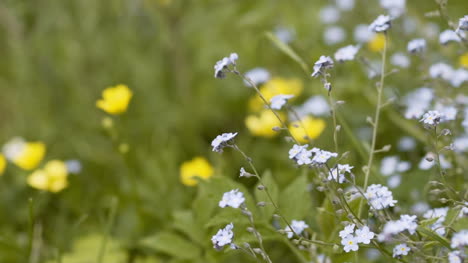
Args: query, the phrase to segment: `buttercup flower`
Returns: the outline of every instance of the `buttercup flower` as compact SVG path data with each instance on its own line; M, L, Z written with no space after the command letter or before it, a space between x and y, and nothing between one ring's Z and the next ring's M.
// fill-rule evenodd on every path
M133 95L132 91L126 85L120 84L113 87L109 87L105 89L102 93L102 98L96 102L96 106L101 109L110 114L116 115L124 113L127 109L130 101Z
M189 161L183 163L180 168L180 179L183 184L189 186L194 186L198 184L198 180L196 179L201 179L206 180L212 176L214 172L212 165L203 157L196 157Z
M219 202L219 206L222 208L229 206L233 208L238 208L244 203L245 199L243 193L238 190L239 189L235 189L233 190L232 190L223 194L222 200Z
M68 186L68 171L66 165L63 161L57 160L54 160L47 162L43 169L37 170L30 174L27 179L27 183L32 187L37 189L51 192L56 193L61 191Z
M459 62L460 66L465 67L463 68L468 68L468 52L465 53L459 57Z
M294 95L286 95L281 94L274 96L270 101L271 105L270 105L272 109L279 110L286 104L288 100L294 97Z
M325 74L326 70L332 68L334 64L333 60L330 57L326 56L321 56L318 61L316 61L313 67L314 71L311 76L314 77Z
M359 50L359 46L348 45L338 50L337 51L334 56L336 61L342 62L347 61L354 60L354 59L356 55Z
M41 142L27 142L21 138L14 138L3 146L3 153L6 159L12 162L21 168L25 170L31 170L37 167L44 157L45 156L46 148L45 144Z
M258 136L270 138L279 134L272 129L275 127L280 127L281 123L272 111L266 109L257 114L252 114L246 117L245 124L248 129L254 136ZM279 112L280 118L285 116Z
M424 39L414 39L409 42L407 46L407 49L409 53L420 53L426 50L426 40Z
M237 134L237 132L235 133L224 133L220 135L219 135L212 141L211 146L213 147L213 151L217 152L222 153L223 148L227 146L230 141L232 141Z
M375 52L379 52L383 50L384 49L385 41L385 36L381 34L375 34L375 35L367 44L368 49Z
M376 20L373 21L369 27L369 30L378 33L386 32L391 26L391 20L390 16L383 15L379 15Z
M5 170L6 166L6 163L7 165L5 157L1 154L0 155L0 175L4 175L3 174Z
M211 238L214 247L216 250L220 250L225 246L231 244L234 234L232 230L234 226L231 222L230 224L226 225L224 229L219 229L217 233Z
M309 142L309 139L316 139L321 135L325 128L326 124L324 120L318 118L314 118L310 116L305 116L299 121L290 122L289 129L292 135L297 140L301 143L305 143Z

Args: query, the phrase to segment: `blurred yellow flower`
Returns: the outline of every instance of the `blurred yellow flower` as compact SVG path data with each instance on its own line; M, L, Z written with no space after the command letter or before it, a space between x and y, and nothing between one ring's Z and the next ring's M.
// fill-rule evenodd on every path
M367 44L368 48L372 51L377 52L381 51L384 49L385 41L385 36L382 34L376 34L373 39L370 40Z
M102 96L103 98L96 102L96 106L101 109L110 114L114 114L114 115L123 113L126 111L133 94L131 90L125 85L120 84L116 86L107 88L103 91Z
M245 124L249 131L255 136L259 136L271 138L279 133L273 130L274 127L281 127L281 124L272 111L264 109L266 110L261 111L258 115L254 114L247 116L245 120ZM279 114L282 119L284 118L284 114Z
M45 165L43 169L36 170L32 174L27 177L27 183L32 187L37 189L51 192L56 193L62 190L67 187L68 183L68 171L66 165L63 161L56 160L52 160Z
M293 136L301 143L307 143L310 141L307 139L315 139L319 137L325 128L326 125L324 120L318 118L314 118L310 116L306 116L299 121L295 121L290 123L289 128Z
M297 98L302 92L303 88L303 84L301 80L295 78L291 79L280 78L276 77L278 78L273 78L260 87L260 91L268 102L269 104L272 97L282 94L287 95L293 95ZM264 103L257 94L251 98L249 102L249 106L250 110L255 111L261 111L264 107Z
M461 57L460 55L459 61L459 64L464 67L467 68L468 68L468 52L464 53Z
M3 148L3 152L8 160L12 162L21 168L25 170L31 170L37 167L44 157L46 151L46 147L44 143L40 142L27 142L23 139L18 137L12 139L5 144Z
M194 186L198 184L196 177L206 180L212 176L214 172L213 168L209 162L205 158L201 157L196 157L189 161L183 163L180 168L180 179L183 184L189 186Z
M3 174L5 170L6 166L6 163L7 165L5 157L1 154L0 155L0 175L4 175Z

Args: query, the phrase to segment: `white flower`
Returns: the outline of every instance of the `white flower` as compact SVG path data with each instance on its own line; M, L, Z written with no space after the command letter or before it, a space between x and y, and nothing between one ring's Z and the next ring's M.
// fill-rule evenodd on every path
M372 238L373 239L375 235L376 234L369 230L369 227L365 226L361 228L356 230L356 239L358 243L369 244Z
M407 107L405 114L404 113L405 118L410 119L417 118L421 118L425 111L430 107L434 94L432 89L426 87L422 87L408 94L404 98L404 103Z
M253 84L258 85L267 82L270 78L270 74L266 69L262 68L254 68L245 73L245 77L249 79ZM252 85L248 82L244 80L244 84L249 87Z
M434 107L435 110L439 112L442 116L441 117L440 122L444 122L451 121L456 119L457 112L457 108L456 107L451 105L447 106L444 105L440 103L436 103L436 104Z
M348 46L341 48L336 52L334 56L336 61L342 62L347 61L354 60L354 59L356 55L359 50L359 48L358 46L348 45Z
M452 251L448 253L448 259L449 263L463 263L463 259L461 253L462 255L461 251Z
M286 43L290 43L295 37L295 32L293 28L288 28L280 26L278 27L276 27L274 31L275 36L282 42L288 44Z
M315 61L314 68L313 66L314 71L311 76L314 77L324 74L325 70L332 68L334 64L333 60L330 57L326 56L321 56L319 60L316 63Z
M441 78L447 81L450 81L454 73L454 71L452 67L444 63L437 63L430 66L429 73L432 78Z
M387 9L387 10L392 17L397 17L404 13L405 11L405 4L406 0L380 0L380 3L381 7Z
M301 152L306 151L307 151L308 144L302 145L300 145L294 144L292 148L289 151L289 159L295 159Z
M345 247L343 248L345 252L356 251L359 249L358 242L354 236L353 235L349 235L342 239L341 244Z
M468 230L462 230L459 232L454 234L451 240L451 248L458 248L462 249L463 247L468 246Z
M380 210L389 207L393 207L397 202L397 201L393 199L393 197L392 192L388 190L388 188L379 184L373 184L368 187L364 197L366 197L371 208L371 209Z
M453 142L455 148L455 152L459 153L466 152L468 151L468 136L463 136L461 137L455 138Z
M72 174L79 174L81 172L82 168L81 162L78 160L68 160L65 162L66 168L67 166L67 171Z
M390 176L388 180L387 179L387 184L390 189L393 189L397 187L401 184L401 175L398 174Z
M286 104L288 100L294 97L294 95L286 95L280 94L271 98L270 101L271 105L270 105L272 109L279 110Z
M436 222L435 223L431 225L431 229L435 231L436 233L440 235L444 235L445 233L445 227L442 225L445 220L446 217L449 209L448 207L444 207L442 208L438 208L432 209L426 212L426 213L422 216L427 219L438 218Z
M223 194L222 200L219 202L219 206L222 208L228 207L229 206L233 208L238 208L244 203L245 199L243 193L238 190L239 189L236 189L232 190Z
M410 64L411 63L409 58L405 55L402 53L395 53L391 58L390 60L392 65L397 66L403 68L408 68Z
M217 62L214 67L215 71L215 75L214 73L215 78L225 78L225 74L224 69L228 67L230 65L235 65L238 58L238 57L237 53L231 53L229 57L225 57Z
M345 226L344 230L343 230L339 232L339 236L343 239L350 235L354 234L355 224L350 224L346 226Z
M331 170L327 179L330 180L334 180L338 182L339 183L343 183L345 180L345 173L351 173L351 169L354 168L354 167L347 164L344 165L338 164L336 168L331 169Z
M12 161L14 160L22 153L26 146L26 142L23 138L19 137L15 137L5 143L2 149L3 154L4 154L6 159Z
M468 202L465 202L463 207L461 209L458 218L459 216L459 218L464 216L467 215L468 215Z
M344 41L346 37L346 32L342 27L336 26L331 26L326 28L323 34L324 42L328 45L332 45L340 43Z
M408 215L404 214L406 215L401 215L400 218L399 222L400 222L403 228L403 229L408 230L408 231L410 234L414 234L415 233L418 226L417 221L417 216L413 215Z
M416 143L414 139L414 138L408 136L404 136L406 137L403 137L399 140L397 148L401 151L403 151L407 152L412 150L416 147Z
M349 11L353 9L355 4L355 0L336 0L336 6L340 9L344 11Z
M333 157L337 157L338 155L339 154L323 150L317 149L313 150L315 154L312 160L313 163L318 164L325 164L329 159Z
M310 157L312 156L312 152L311 151L303 150L305 151L301 151L295 158L298 165L302 165L306 164L307 165L312 163L312 161Z
M406 230L412 235L415 233L418 226L417 221L417 217L413 215L414 216L408 215L401 215L399 220L393 221L389 221L385 224L383 229L381 233L379 234L378 239L381 242L386 240L390 240L391 236L396 235Z
M427 111L429 112L425 113L420 121L427 125L432 126L439 124L443 116L439 111Z
M468 15L465 15L465 16L459 19L459 23L458 26L457 31L463 30L464 31L468 31Z
M369 25L361 24L360 24L355 27L353 35L355 41L361 43L365 43L369 41L374 37L375 33L371 32L369 29Z
M461 86L463 83L468 82L468 70L461 68L458 69L453 71L453 73L449 82L451 83L451 85L457 88Z
M414 39L409 42L407 46L407 49L409 53L420 53L426 50L426 40L424 39Z
M338 21L340 17L340 11L336 8L333 6L326 6L320 10L319 15L321 22L325 24L330 24L334 23Z
M369 27L369 29L370 31L378 33L387 31L391 26L391 20L390 16L382 15L380 15L373 21Z
M455 31L448 29L439 34L439 40L440 44L445 45L449 43L450 42L459 42L463 41L461 39ZM462 32L460 32L458 33L464 37L465 34Z
M299 118L301 118L307 115L311 114L315 116L321 116L328 115L330 111L330 108L327 101L323 96L319 95L310 98L302 105L300 107L296 107L295 110L299 116ZM296 119L294 115L293 115L291 119Z
M248 171L247 173L244 167L241 167L240 169L240 173L239 177L248 177L249 175Z
M401 256L406 255L412 250L404 243L403 243L394 247L393 252L393 257Z
M309 227L304 221L294 220L293 219L291 225L290 223L291 228L288 227L290 226L286 226L285 230L289 239L293 237L294 233L298 235L302 235L301 234L305 229ZM292 227L292 231L291 229Z
M398 173L404 172L410 169L411 165L409 162L404 161L400 161L399 157L397 156L387 156L382 159L381 163L381 167L380 171L382 175L387 176L392 175L398 172L400 172Z
M213 151L221 153L224 147L226 147L231 140L237 135L237 131L236 133L224 133L220 135L219 135L212 141L211 146L213 147Z
M219 229L217 233L211 238L214 248L218 250L222 249L225 245L228 245L232 243L232 241L234 234L232 230L233 228L233 224L231 223L227 225L226 225L224 229Z

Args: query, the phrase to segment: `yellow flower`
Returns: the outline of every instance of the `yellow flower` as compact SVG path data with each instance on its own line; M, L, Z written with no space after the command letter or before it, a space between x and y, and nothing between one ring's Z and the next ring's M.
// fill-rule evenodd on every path
M189 161L183 163L180 168L180 179L183 184L189 186L194 186L198 184L197 177L205 180L211 177L214 171L211 165L205 158L201 157L197 157Z
M289 128L293 136L301 143L305 143L309 142L308 139L315 139L319 137L323 131L326 125L324 120L307 116L300 121L295 121L290 124Z
M289 95L293 95L296 97L300 95L303 89L303 83L298 79L273 78L260 87L260 91L266 100L270 103L270 99L275 96L280 94ZM253 111L259 111L264 108L264 103L257 94L249 100L249 108Z
M46 147L44 143L40 142L27 142L21 138L14 138L6 143L3 148L3 152L8 160L12 162L21 168L25 170L31 170L37 167L44 157L46 151Z
M258 115L250 115L246 117L245 122L246 126L251 133L255 136L260 136L269 138L273 137L279 133L273 130L274 127L281 127L281 124L274 114L269 110L264 110ZM284 118L284 114L280 114L280 118Z
M468 52L466 53L461 56L460 56L459 60L459 64L463 67L468 68Z
M373 39L368 42L367 45L370 50L376 52L382 51L384 47L385 43L385 36L382 34L376 34Z
M124 113L127 109L128 105L133 94L131 90L125 85L120 84L116 86L107 88L103 91L102 95L103 99L101 99L96 102L96 106L101 109L110 114L115 114L113 115Z
M45 165L43 169L37 170L27 177L27 183L32 187L40 190L49 191L55 193L59 192L68 186L68 171L66 165L63 161L56 160L52 160Z
M0 155L0 175L4 175L3 174L5 170L6 166L6 163L7 165L5 157L1 154Z

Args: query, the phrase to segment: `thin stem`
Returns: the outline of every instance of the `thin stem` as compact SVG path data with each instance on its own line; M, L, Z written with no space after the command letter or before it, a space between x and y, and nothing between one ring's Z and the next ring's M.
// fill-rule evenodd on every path
M106 223L104 236L100 246L97 259L97 263L103 263L106 248L108 239L109 239L110 233L114 224L115 218L117 213L118 199L114 197L111 201L111 205L109 215Z
M333 121L333 137L335 149L336 154L337 153L339 153L338 142L338 138L337 121L336 112L335 103L332 96L332 92L331 91L328 93L328 97L330 105L331 113Z
M243 213L248 217L251 227L252 227L254 236L257 238L260 248L262 251L262 256L268 263L272 263L271 259L269 258L268 254L267 254L263 244L263 240L260 233L259 233L255 227L253 216L251 212L244 206L243 208L242 206Z

